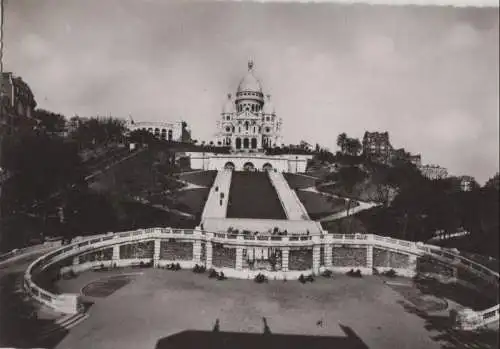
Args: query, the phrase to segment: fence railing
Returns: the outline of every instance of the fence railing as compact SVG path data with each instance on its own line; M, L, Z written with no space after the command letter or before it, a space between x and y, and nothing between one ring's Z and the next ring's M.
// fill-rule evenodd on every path
M254 246L261 243L265 246L276 247L286 247L309 246L335 244L359 244L382 247L420 256L429 255L451 265L460 265L464 267L483 278L498 285L499 274L488 268L459 254L457 250L450 250L435 246L401 240L370 234L334 234L306 236L245 235L223 232L208 232L194 229L152 228L124 232L103 234L81 239L70 245L62 247L35 260L28 268L25 273L24 280L25 289L30 293L33 298L50 307L57 309L61 295L55 294L41 288L33 280L33 271L40 273L49 266L64 259L82 254L91 250L112 245L137 242L146 239L160 239L183 238L195 241L216 242L242 246L247 245ZM499 319L499 304L474 314L482 318L481 326Z

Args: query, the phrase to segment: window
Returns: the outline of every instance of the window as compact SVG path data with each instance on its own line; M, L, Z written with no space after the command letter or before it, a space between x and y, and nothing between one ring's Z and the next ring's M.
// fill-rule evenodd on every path
M227 133L228 131L228 134L231 130L231 129L228 125L225 129Z
M272 130L268 127L266 127L265 130L266 133L268 133Z

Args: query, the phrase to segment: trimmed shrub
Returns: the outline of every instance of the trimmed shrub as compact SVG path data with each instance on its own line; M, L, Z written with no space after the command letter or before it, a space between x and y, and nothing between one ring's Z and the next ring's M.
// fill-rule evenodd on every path
M195 273L197 273L201 274L206 272L206 268L205 266L196 264L193 269L194 274Z
M209 271L209 273L208 277L211 278L216 278L218 277L218 273L214 270L216 269L211 268Z
M314 276L314 274L311 274L306 277L306 282L313 282L315 281Z
M268 282L268 278L264 275L260 273L255 276L254 281L257 283L264 283Z
M225 276L223 272L219 272L221 273L218 273L217 278L217 280L222 281L227 279L227 277Z
M167 267L168 270L175 271L181 270L181 267L179 263L170 263L172 264L168 264Z
M327 269L323 271L321 275L326 278L331 278L333 276L333 272L331 270Z
M373 275L380 275L380 274L377 268L373 267L372 270Z
M306 279L303 274L300 274L299 278L298 279L299 282L303 284L305 284L307 282Z
M397 276L397 272L393 269L391 269L389 270L384 272L383 275L390 278L393 278Z
M351 277L355 277L360 278L362 277L362 273L361 273L360 269L355 270L353 269L350 270L345 274Z

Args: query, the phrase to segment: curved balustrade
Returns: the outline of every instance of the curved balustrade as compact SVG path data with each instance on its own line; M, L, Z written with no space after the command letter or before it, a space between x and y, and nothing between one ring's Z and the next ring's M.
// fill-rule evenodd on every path
M239 278L251 278L259 272L265 274L271 279L285 278L290 279L296 278L302 273L318 273L326 269L341 271L359 267L365 274L371 273L373 267L409 271L411 276L417 273L417 257L428 256L452 268L462 268L471 274L471 280L477 276L489 284L498 287L499 274L492 270L460 255L458 251L445 249L435 246L401 240L369 234L336 234L300 236L249 235L166 228L151 228L99 235L79 240L36 259L26 270L24 278L24 288L36 300L58 311L69 313L78 311L70 295L52 293L40 287L34 280L34 276L45 271L48 267L62 261L71 259L73 264L62 269L80 271L100 265L111 266L123 266L136 264L139 260L145 262L152 262L153 266L160 266L173 261L179 261L183 267L189 267L195 264L203 264L208 268L214 267L223 271L227 276ZM476 328L495 321L499 319L499 305L485 310L473 313L476 321L471 328ZM139 252L134 249L131 256L123 256L119 247L134 244L145 245ZM271 254L276 257L272 270L268 267ZM103 252L93 254L97 249ZM107 258L96 257L103 255Z

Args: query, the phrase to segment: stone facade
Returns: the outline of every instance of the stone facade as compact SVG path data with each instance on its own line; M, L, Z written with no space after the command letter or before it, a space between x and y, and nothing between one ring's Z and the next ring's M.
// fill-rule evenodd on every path
M217 144L223 146L229 146L233 151L240 152L261 152L264 148L278 147L282 145L280 133L282 124L281 118L278 118L271 102L271 96L268 94L265 99L260 81L255 77L253 69L253 62L249 62L248 67L248 72L239 83L235 97L229 94L222 111L220 119L217 124L218 131L217 136Z

